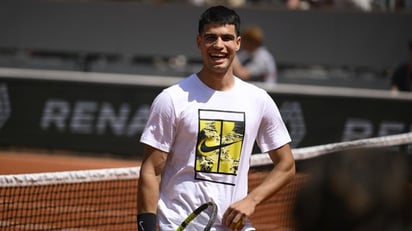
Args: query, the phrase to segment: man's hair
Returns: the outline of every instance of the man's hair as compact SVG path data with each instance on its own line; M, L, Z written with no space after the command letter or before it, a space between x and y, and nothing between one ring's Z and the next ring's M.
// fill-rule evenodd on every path
M235 11L224 6L218 5L220 6L214 6L207 9L200 17L198 25L198 32L200 35L203 31L205 25L207 24L214 23L222 25L235 25L236 35L240 35L240 18L236 12Z

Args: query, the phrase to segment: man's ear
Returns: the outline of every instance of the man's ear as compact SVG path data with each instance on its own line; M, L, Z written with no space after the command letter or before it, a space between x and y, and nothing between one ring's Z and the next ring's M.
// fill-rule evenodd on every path
M197 35L196 38L196 42L198 49L200 46L201 40L201 36L199 35Z
M236 51L238 51L240 49L241 45L241 36L238 36L236 39L236 45L237 43Z

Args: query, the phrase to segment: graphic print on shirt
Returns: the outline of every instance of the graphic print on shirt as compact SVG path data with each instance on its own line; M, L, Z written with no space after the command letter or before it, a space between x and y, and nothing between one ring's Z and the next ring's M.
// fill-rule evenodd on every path
M237 174L241 153L245 129L245 116L244 112L236 112L199 109L199 131L196 148L195 178L201 180L213 181L214 182L226 184L234 184L234 178Z

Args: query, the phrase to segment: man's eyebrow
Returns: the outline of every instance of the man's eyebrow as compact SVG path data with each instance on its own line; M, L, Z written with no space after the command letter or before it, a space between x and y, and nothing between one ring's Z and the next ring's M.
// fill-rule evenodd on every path
M202 36L217 36L217 34L216 33L212 33L208 32L210 33L206 32L202 34L204 35Z
M238 37L234 34L230 33L221 34L211 33L203 33L203 36L214 36L219 37L217 36L226 37L234 37L232 38Z
M221 36L226 37L231 37L235 38L238 37L234 34L228 33L229 34L224 34Z

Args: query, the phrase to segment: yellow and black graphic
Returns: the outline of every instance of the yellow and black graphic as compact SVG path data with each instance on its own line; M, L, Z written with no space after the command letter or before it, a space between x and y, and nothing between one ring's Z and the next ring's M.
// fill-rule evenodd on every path
M242 147L245 127L244 114L235 112L211 111L199 110L199 132L196 149L196 160L195 171L198 173L211 173L231 175L236 175L238 168Z

